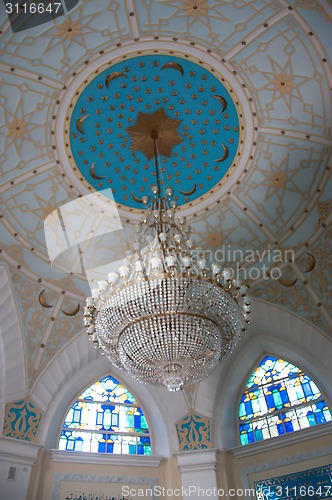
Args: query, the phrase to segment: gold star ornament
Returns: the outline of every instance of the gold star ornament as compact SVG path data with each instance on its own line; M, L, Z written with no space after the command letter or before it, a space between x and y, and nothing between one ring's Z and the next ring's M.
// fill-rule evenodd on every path
M168 117L164 109L161 108L150 114L139 112L136 123L129 128L126 129L132 140L131 149L137 151L141 151L147 158L149 160L155 157L156 151L155 147L157 146L158 155L170 157L172 152L172 148L183 141L178 131L181 120L175 119Z

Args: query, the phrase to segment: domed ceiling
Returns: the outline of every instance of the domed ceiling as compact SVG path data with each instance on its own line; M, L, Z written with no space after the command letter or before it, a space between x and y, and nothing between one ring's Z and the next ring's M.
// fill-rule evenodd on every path
M27 389L31 391L45 368L65 345L82 332L82 315L78 310L89 290L85 275L50 265L43 223L49 217L56 219L61 207L99 191L117 203L123 224L132 227L142 213L141 199L155 182L154 165L140 153L132 150L128 128L135 123L139 112L150 114L162 108L169 118L180 120L179 131L182 141L175 148L172 157L161 156L162 183L165 187L172 186L178 203L193 227L197 242L204 248L224 252L225 260L234 265L225 250L254 251L255 261L240 263L248 270L268 262L268 251L294 250L295 262L281 262L282 280L262 279L249 280L252 296L272 302L300 315L328 333L332 333L331 296L329 289L332 191L331 170L331 99L332 81L330 60L332 7L326 0L223 0L125 0L80 1L69 13L41 26L13 34L1 3L2 70L3 74L1 128L2 135L1 188L1 261L10 278L24 337ZM123 254L123 246L113 251Z

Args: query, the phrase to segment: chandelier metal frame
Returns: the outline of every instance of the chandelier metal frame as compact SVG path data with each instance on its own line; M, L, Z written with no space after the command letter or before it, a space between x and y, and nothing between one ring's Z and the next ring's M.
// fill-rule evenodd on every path
M132 148L143 151L149 159L153 148L156 171L156 185L152 187L152 201L148 195L141 199L147 208L141 222L136 228L136 239L118 271L109 273L107 280L98 281L98 288L92 290L92 296L86 299L84 320L88 335L116 367L126 370L139 381L167 386L170 391L176 391L209 375L219 362L232 351L246 331L250 318L250 299L247 295L247 287L238 279L233 279L231 270L206 261L203 249L196 247L191 235L191 229L185 218L176 214L177 204L172 198L174 192L170 187L162 193L158 160L160 148L165 156L170 156L172 147L182 141L176 130L180 122L167 117L163 109L149 115L140 113L136 124L127 130L133 138Z

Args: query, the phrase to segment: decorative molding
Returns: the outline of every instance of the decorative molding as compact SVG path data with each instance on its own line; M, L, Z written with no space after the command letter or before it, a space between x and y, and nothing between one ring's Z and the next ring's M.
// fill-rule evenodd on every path
M241 458L273 450L294 444L305 442L312 439L317 439L323 436L332 434L332 422L318 426L297 431L287 435L280 436L263 441L243 446L236 447L230 450L234 458Z
M0 290L1 294L0 309L1 326L0 329L0 347L2 344L1 368L0 372L2 380L0 388L1 395L5 403L24 397L26 393L26 363L21 321L15 298L15 293L13 289L10 276L6 265L0 264Z
M105 483L136 484L141 484L153 488L157 485L157 481L154 477L130 476L125 476L115 475L109 476L90 474L91 475L82 474L56 473L54 477L51 496L51 500L58 500L60 485L61 481L75 481L84 483L85 482ZM156 497L153 493L152 500L156 500Z
M320 225L326 222L327 219L332 212L332 199L331 199L318 203L319 223Z
M199 450L184 452L180 452L173 455L177 458L178 463L178 467L181 473L192 472L198 472L216 470L216 457L217 449L211 449L207 450Z
M6 437L0 437L0 461L13 462L16 464L29 465L31 466L37 459L40 450L43 446L40 444L27 442L14 439Z
M152 456L138 456L128 455L106 454L79 452L71 452L54 449L50 450L50 452L53 462L72 463L79 463L99 465L121 466L144 467L156 468L159 467L164 457Z

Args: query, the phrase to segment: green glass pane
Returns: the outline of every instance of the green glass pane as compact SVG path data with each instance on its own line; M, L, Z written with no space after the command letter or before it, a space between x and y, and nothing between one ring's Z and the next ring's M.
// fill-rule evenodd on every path
M275 405L275 406L277 409L281 409L283 406L282 400L280 395L278 391L276 390L274 390L273 393L273 397Z
M127 414L127 427L130 428L134 428L134 416L130 414Z
M241 445L245 445L249 444L248 435L246 434L242 434L241 433L240 438Z

